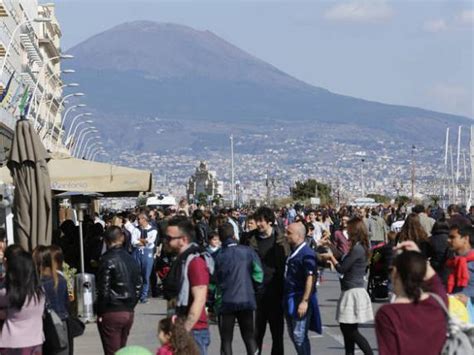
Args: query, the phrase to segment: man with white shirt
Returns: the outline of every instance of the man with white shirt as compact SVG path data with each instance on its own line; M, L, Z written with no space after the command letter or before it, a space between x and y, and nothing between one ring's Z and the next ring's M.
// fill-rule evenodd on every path
M102 220L97 212L95 212L94 215L94 224L97 223L101 224L104 229L106 228L106 224L104 220Z
M310 222L314 227L313 238L316 243L320 243L319 242L323 235L324 230L326 230L326 229L323 223L321 222L322 214L320 211L316 212L315 210L310 210L308 215Z
M238 242L240 239L240 231L238 219L239 219L239 211L234 208L230 208L228 212L228 222L233 226L234 232L234 237Z
M125 224L125 228L131 233L131 242L133 250L132 254L138 264L143 282L143 286L140 297L140 303L148 303L148 294L150 286L150 276L153 268L155 243L157 236L157 229L152 227L149 223L149 216L145 213L140 213L138 217L138 227L135 227L132 223L128 222Z

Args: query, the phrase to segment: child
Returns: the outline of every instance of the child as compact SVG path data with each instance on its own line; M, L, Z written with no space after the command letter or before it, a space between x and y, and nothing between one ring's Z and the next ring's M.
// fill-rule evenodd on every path
M221 247L221 243L219 237L217 233L213 231L213 232L210 233L208 237L208 244L207 251L210 255L214 257L214 256L220 248Z
M160 321L158 327L158 338L162 345L157 351L156 355L199 355L199 350L192 336L186 330L184 326L184 321L176 316L165 318Z

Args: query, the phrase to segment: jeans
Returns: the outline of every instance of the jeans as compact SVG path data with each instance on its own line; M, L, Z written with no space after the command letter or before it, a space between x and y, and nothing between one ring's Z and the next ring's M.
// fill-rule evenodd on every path
M207 329L193 330L192 329L192 334L195 341L198 346L200 353L200 355L207 355L207 349L210 343L210 334L209 329L205 328Z
M310 316L311 310L309 306L306 315L302 318L295 318L291 316L286 315L287 326L289 335L295 347L297 355L311 355L310 343L308 335Z
M145 248L139 249L138 248L133 251L133 255L138 264L143 283L143 285L140 297L140 301L147 301L150 284L150 277L152 270L154 262L153 253L153 249L149 249Z

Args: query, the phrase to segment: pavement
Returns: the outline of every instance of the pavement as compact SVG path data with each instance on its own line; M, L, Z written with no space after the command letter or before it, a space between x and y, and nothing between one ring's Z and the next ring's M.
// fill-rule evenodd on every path
M323 335L310 332L310 337L312 354L322 354L326 355L339 354L344 354L344 343L338 324L335 320L336 305L340 294L339 282L335 273L326 270L324 274L325 281L318 288L318 296L323 324ZM135 310L135 320L128 341L128 345L139 345L147 347L154 355L159 344L156 334L158 321L166 315L166 303L161 299L154 298L147 304L138 304ZM101 343L96 324L92 323L87 325L85 334L75 340L74 353L80 355L103 354ZM219 355L220 341L217 325L211 323L210 327L211 335L211 343L208 355ZM375 332L373 323L368 323L360 326L361 333L366 337L375 353L377 349ZM237 325L236 325L233 344L233 354L240 355L245 355L245 348ZM295 354L294 348L285 328L284 338L285 354ZM272 341L268 328L264 341L263 354L270 354ZM381 304L373 302L374 314ZM358 349L356 353L363 354Z

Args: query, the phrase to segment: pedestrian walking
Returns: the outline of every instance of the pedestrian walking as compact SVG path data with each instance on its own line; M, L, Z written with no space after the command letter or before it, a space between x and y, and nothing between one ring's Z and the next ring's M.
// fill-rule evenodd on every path
M387 241L387 237L388 227L385 221L378 213L377 209L372 209L370 216L367 220L368 231L369 233L369 240L372 247L373 247L379 244Z
M272 337L272 346L271 355L280 355L284 353L283 339L284 327L284 313L282 304L284 283L284 272L286 259L289 254L290 250L289 246L284 236L279 229L274 226L275 220L275 216L272 210L267 207L260 207L255 213L257 228L247 239L242 241L245 245L252 247L256 252L262 262L262 266L264 273L263 285L257 296L257 307L255 320L256 340L260 355L262 351L263 340L268 323Z
M434 250L430 241L428 235L423 227L420 222L420 217L416 213L412 213L407 216L406 220L401 229L398 236L398 241L400 242L412 240L416 243L420 249L422 254L428 259L434 256Z
M254 355L257 351L257 344L255 339L254 318L254 312L256 308L256 304L254 284L259 285L263 280L263 272L259 257L252 248L243 245L239 245L235 239L235 233L233 225L228 222L219 227L218 232L223 247L215 257L216 295L216 301L218 308L219 331L221 338L221 355L232 355L232 345L234 326L237 319L246 349L248 355Z
M309 329L321 334L322 332L321 321L317 299L315 286L316 276L316 256L314 252L305 241L306 230L303 223L298 222L289 225L287 231L286 237L292 251L286 261L284 291L284 298L285 316L289 334L298 355L311 355L311 349L308 334Z
M347 254L350 248L349 235L348 237L347 228L347 224L350 218L347 216L343 216L341 220L340 229L335 232L334 241L335 246L338 251L343 255Z
M0 290L0 319L3 323L0 334L0 353L3 355L24 354L42 355L43 333L43 314L45 306L45 296L39 280L31 254L27 253L18 245L11 245L5 250L4 260L6 268L5 281L5 288Z
M97 324L101 339L105 355L113 355L117 350L126 346L128 336L134 320L134 309L139 299L142 283L139 269L134 259L123 247L125 237L120 227L112 226L105 233L105 240L107 247L107 251L102 257L99 268L97 278Z
M323 257L333 264L337 272L341 274L340 282L342 292L337 305L336 314L336 320L340 323L340 328L344 338L345 350L346 354L354 354L355 343L357 344L364 354L373 354L371 347L365 337L359 332L358 327L360 323L364 323L373 320L373 312L370 298L365 287L365 277L370 247L369 245L368 232L366 225L362 218L358 217L354 217L348 223L348 231L350 243L350 249L347 255L339 263L333 255L324 255Z
M395 354L404 355L419 354L434 355L440 354L446 339L446 331L447 321L444 311L436 299L424 290L428 290L441 298L446 305L448 304L446 292L438 276L422 254L417 244L412 241L406 241L397 246L397 249L404 252L395 257L391 272L393 291L396 297L393 303L384 305L378 310L375 320L378 349L380 355L390 355Z
M178 255L164 281L164 291L165 297L169 302L170 307L169 312L185 318L185 328L191 332L200 350L201 355L206 355L208 347L210 343L210 335L208 327L208 320L205 308L210 277L214 270L214 265L212 257L206 253L202 253L200 248L194 241L194 227L190 220L183 216L177 216L169 219L166 231L166 238L170 248Z
M460 228L455 226L451 227L448 239L448 245L455 255L447 260L446 265L449 271L449 274L447 280L447 289L448 293L461 293L470 298L472 303L474 303L474 228L469 226Z
M126 224L126 228L130 231L132 238L133 255L139 266L140 272L143 282L143 286L140 297L140 303L148 303L148 296L150 288L150 278L154 263L155 242L157 237L157 229L152 227L149 223L149 218L147 214L143 212L138 215L138 227L134 227L130 222Z
M69 299L67 287L67 283L64 277L58 274L56 270L56 265L53 260L51 252L48 247L40 245L36 247L33 253L33 258L46 298L46 306L55 311L63 323L65 328L68 329L69 307ZM62 350L52 349L47 340L43 346L43 354L49 354L64 355L69 354L69 343Z

